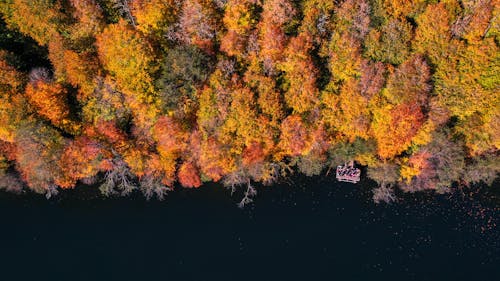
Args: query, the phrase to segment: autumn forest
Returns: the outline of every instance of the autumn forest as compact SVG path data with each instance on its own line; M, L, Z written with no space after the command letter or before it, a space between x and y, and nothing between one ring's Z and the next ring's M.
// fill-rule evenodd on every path
M390 200L395 190L406 192L432 190L442 193L479 183L493 184L500 170L499 152L500 144L500 2L495 0L92 0L1 0L0 6L0 188L16 192L27 189L50 196L81 183L98 186L104 195L127 194L139 189L148 198L161 198L175 187L196 188L209 181L219 182L230 188L244 187L248 201L253 194L251 183L271 184L294 173L332 176L336 166L352 161L380 186L373 191L375 201Z

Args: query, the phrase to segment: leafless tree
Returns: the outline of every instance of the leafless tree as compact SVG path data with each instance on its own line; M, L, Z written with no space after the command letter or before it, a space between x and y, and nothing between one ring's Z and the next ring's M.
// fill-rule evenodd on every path
M327 29L329 22L329 17L328 15L323 13L318 18L316 25L316 27L321 35L323 35L329 30Z
M213 0L213 2L217 8L221 9L225 9L224 8L228 2L230 0Z
M178 22L167 31L166 36L167 40L182 42L180 43L190 44L193 36L203 39L211 39L215 38L215 30L212 25L212 21L209 16L204 13L202 5L196 0L183 1L182 8Z
M363 0L358 2L359 7L358 8L354 13L353 20L353 28L356 32L356 38L360 40L364 38L368 33L369 30L370 18L369 16L371 11L370 6L368 2Z
M129 4L130 0L112 0L113 4L113 7L118 10L120 14L128 19L129 21L134 27L135 29L136 25L135 20L131 12L131 10Z
M246 52L250 54L251 53L258 53L260 49L259 43L258 40L258 34L257 30L253 30L255 31L251 31L250 36L249 34L247 45Z
M17 193L21 192L23 188L23 184L19 178L12 174L8 173L1 175L0 176L0 189L3 189L9 192Z
M52 80L50 71L46 68L42 67L37 67L32 69L31 70L29 74L29 82L32 84L36 84L36 82L41 81L48 83Z
M248 181L249 177L244 170L240 169L240 170L233 172L229 174L224 177L222 182L225 187L231 190L231 195L235 192L237 187L242 185Z
M47 199L49 199L54 196L57 196L59 192L58 189L57 185L53 184L49 184L46 191L45 195Z
M495 15L490 21L488 25L483 33L482 38L484 39L494 24L496 29L498 30L500 26L499 25L498 21L496 20L498 16L499 15Z
M151 199L155 196L155 194L159 201L164 200L165 194L166 196L169 191L172 191L172 189L166 186L162 183L160 178L156 177L153 175L146 175L141 178L140 183L140 189L148 201L149 200Z
M394 191L391 185L385 185L377 188L373 189L373 201L377 204L384 202L386 203L390 203L398 200L394 194Z
M227 59L223 59L218 62L217 67L219 69L224 73L226 77L231 77L231 76L235 71L235 61L233 60Z
M257 195L256 189L252 186L250 177L246 171L241 169L228 175L224 177L223 181L223 185L227 187L227 188L231 190L231 196L235 192L238 186L242 186L246 185L246 189L244 193L244 197L242 199L238 204L239 209L244 207L244 206L253 202L253 198Z
M474 0L472 1L461 1L461 5L463 6L463 14L457 18L455 22L451 25L451 32L454 37L458 38L465 34L470 28L470 24L474 19L474 18L487 16L491 15L492 10L493 8L491 0ZM497 16L490 18L488 27L485 30L483 34L483 38L490 29L492 24L495 20Z
M244 196L242 200L238 203L238 207L240 208L244 208L245 206L246 205L251 203L255 200L252 199L257 195L257 191L251 184L250 179L248 179L247 182L247 188L244 194Z
M119 156L115 156L113 160L113 170L107 171L104 177L104 181L99 188L102 193L107 196L113 195L119 193L124 196L130 194L133 190L138 189L134 182L135 176L131 173L129 168L125 162Z
M82 183L86 185L91 185L95 184L98 180L98 177L96 176L90 176L92 177L87 177L80 180L81 182Z
M280 165L276 163L270 163L268 164L269 168L267 169L265 169L267 173L267 174L264 181L262 183L265 185L270 185L278 181L278 180L280 176Z

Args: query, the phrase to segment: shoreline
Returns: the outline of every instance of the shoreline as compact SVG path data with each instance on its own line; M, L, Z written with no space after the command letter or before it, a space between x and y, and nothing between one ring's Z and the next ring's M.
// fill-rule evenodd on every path
M16 198L23 199L40 199L49 202L58 202L66 200L136 200L142 202L163 202L168 204L169 198L176 194L182 194L205 193L210 190L223 190L226 195L234 200L244 196L245 186L238 186L233 196L230 188L225 186L220 182L207 182L198 188L187 188L177 185L165 196L164 200L160 200L155 197L149 199L145 197L143 193L136 189L129 194L121 195L123 194L104 195L99 189L99 184L95 184L89 185L81 183L70 189L60 189L58 194L47 200L44 194L37 193L25 187L20 193L0 189L1 199L8 197L12 199ZM434 190L427 190L412 192L406 192L398 188L395 189L396 201L387 203L383 202L380 205L387 205L403 203L407 200L422 200L426 201L438 198L442 198L458 196L474 198L477 197L482 201L486 203L491 203L500 206L500 179L498 179L490 186L483 184L479 184L468 187L464 186L451 188L449 193L438 193ZM302 190L307 191L307 184L325 183L332 188L345 188L357 190L367 199L375 188L377 188L377 183L366 176L362 177L360 182L356 184L339 182L332 175L328 176L322 175L309 177L302 174L295 174L286 178L281 178L275 183L269 186L264 185L260 183L252 183L257 190L256 201L262 196L263 191L275 189L284 190L290 189L293 190L295 186L302 186ZM372 204L377 205L373 200L370 200Z

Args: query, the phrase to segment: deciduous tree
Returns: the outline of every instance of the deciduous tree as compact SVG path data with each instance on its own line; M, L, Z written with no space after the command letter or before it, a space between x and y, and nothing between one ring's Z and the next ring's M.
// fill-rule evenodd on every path
M280 65L280 69L285 72L286 86L285 100L288 106L296 113L301 114L311 110L319 103L319 92L316 86L316 77L318 76L318 72L313 63L312 59L309 54L312 50L312 38L301 32L298 36L291 39L285 53L285 59Z
M67 101L67 91L61 84L39 80L29 84L26 88L25 94L28 100L35 108L38 114L47 119L57 126L63 126L69 125L69 107Z

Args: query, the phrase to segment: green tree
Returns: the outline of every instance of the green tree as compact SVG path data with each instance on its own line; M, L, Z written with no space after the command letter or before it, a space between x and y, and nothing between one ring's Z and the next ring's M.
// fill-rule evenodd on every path
M160 89L160 95L162 102L166 109L175 108L184 97L196 101L196 88L208 79L213 63L211 59L203 52L194 46L180 46L169 50L164 60L161 75L157 82L157 84Z

